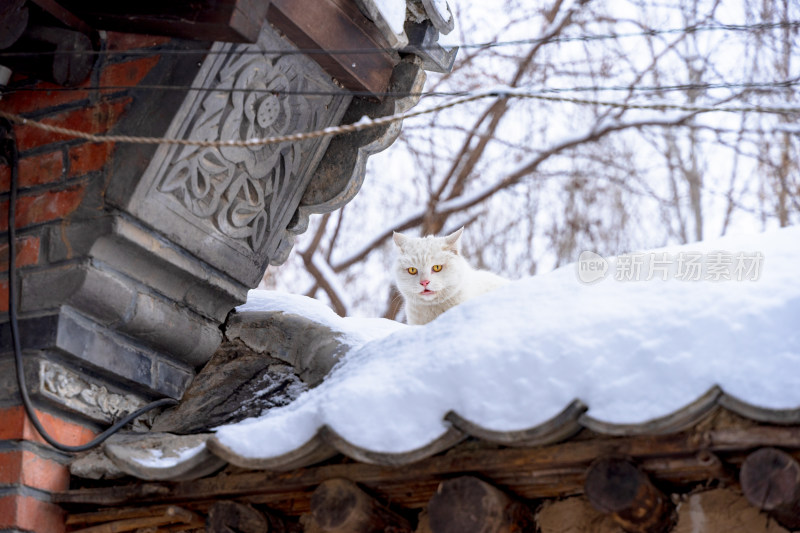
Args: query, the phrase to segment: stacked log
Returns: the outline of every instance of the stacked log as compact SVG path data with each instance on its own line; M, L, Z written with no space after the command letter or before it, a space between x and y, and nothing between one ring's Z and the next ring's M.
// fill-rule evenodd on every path
M605 457L592 462L587 473L585 485L585 493L591 504L600 511L611 515L618 524L628 533L667 533L674 523L674 509L669 499L654 486L647 475L635 464L628 459L616 457Z
M380 503L362 490L354 483L345 479L332 479L322 483L313 493L311 499L311 513L303 518L306 533L411 533L413 530L407 520Z
M550 509L565 495L582 510L577 522L603 523L630 533L662 533L692 530L698 512L706 523L724 522L717 500L724 495L756 532L800 531L800 465L797 455L769 446L754 450L656 456L602 455L590 461L559 462L545 470L538 462L517 461L499 472L466 475L466 468L480 463L442 456L422 465L399 468L347 463L315 467L287 474L254 472L197 480L192 484L139 484L103 494L103 504L118 508L68 517L68 532L97 533L142 530L170 533L182 531L292 533L363 533L382 532L405 533L474 533L549 532L537 521L539 510ZM570 492L532 498L516 485L551 480ZM658 487L695 487L684 495L664 493ZM703 479L715 481L716 493L696 484ZM438 464L462 466L447 472L430 468ZM134 488L137 499L123 500ZM340 477L325 478L325 472L336 472ZM535 448L526 453L538 458ZM527 458L519 451L512 457ZM122 507L123 502L141 507ZM80 496L97 494L89 490Z
M792 456L785 452L775 448L768 447L760 449L748 455L741 468L740 477L743 492L750 504L768 512L778 523L791 530L800 530L800 464Z
M419 527L417 533L484 533L536 532L535 518L528 506L490 484L472 476L464 476L443 482L431 499L427 507L427 524L423 523L422 528L429 530L424 532Z

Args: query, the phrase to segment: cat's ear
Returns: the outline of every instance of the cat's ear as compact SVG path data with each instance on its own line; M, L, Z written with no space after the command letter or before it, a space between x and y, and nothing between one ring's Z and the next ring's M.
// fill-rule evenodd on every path
M409 238L407 236L397 232L393 232L393 239L396 245L402 250L406 243L408 242Z
M464 228L462 227L453 233L444 237L445 243L447 248L458 254L460 250L460 241Z

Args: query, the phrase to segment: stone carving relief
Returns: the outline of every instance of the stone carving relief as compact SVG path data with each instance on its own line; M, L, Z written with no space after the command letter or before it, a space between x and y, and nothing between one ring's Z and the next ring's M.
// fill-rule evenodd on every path
M277 258L283 242L293 237L285 230L291 223L301 197L330 142L329 137L303 141L241 147L199 147L163 145L156 150L133 193L126 198L123 208L147 226L161 229L165 237L214 268L247 287L256 286L268 264ZM268 24L263 27L257 44L214 43L192 82L192 87L203 87L202 91L189 91L173 117L165 137L213 141L233 141L312 131L340 124L353 96L338 86L320 66L281 37Z
M278 229L289 189L299 181L309 149L314 143L296 142L260 146L211 148L183 147L171 160L158 186L158 191L171 195L195 216L211 223L217 231L241 243L250 251L260 251L269 232ZM299 61L296 55L279 55L259 52L258 45L236 47L218 72L209 91L202 100L191 128L190 138L209 140L243 140L276 136L295 132L310 131L329 125L333 95L320 93L332 90L309 77L307 66Z
M47 361L41 361L39 370L40 376L40 383L39 392L47 398L76 412L83 414L96 421L104 423L112 423L146 404L146 400L131 394L124 395L111 392L105 387L87 381L82 377L60 365ZM155 414L146 414L134 421L133 429L148 429Z

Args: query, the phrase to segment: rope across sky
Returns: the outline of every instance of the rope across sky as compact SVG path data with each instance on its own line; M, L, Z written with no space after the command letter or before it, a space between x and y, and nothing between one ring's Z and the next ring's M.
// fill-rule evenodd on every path
M776 106L742 105L706 106L676 104L667 102L643 103L618 102L521 92L510 88L508 90L492 89L423 109L370 119L366 117L357 122L308 132L301 132L271 137L240 140L203 140L112 135L97 135L76 130L51 125L0 110L0 117L15 123L31 126L42 130L100 143L162 144L207 147L248 147L293 142L354 132L440 111L484 98L529 98L557 102L640 110L669 111L682 111L696 113L721 112L740 113L746 112L788 115L794 113L800 113L800 105Z

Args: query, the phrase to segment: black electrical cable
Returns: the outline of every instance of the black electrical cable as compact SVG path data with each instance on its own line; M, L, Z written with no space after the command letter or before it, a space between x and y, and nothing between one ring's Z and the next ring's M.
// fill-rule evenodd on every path
M129 414L101 433L91 441L85 444L76 446L66 445L53 438L44 428L35 411L28 393L24 372L19 330L17 318L16 286L16 271L15 267L16 253L15 207L18 187L18 150L14 133L10 124L6 123L6 151L6 156L11 173L8 214L8 232L9 260L8 272L9 294L9 319L18 387L25 410L32 424L45 441L58 450L71 453L86 451L99 445L136 418L155 408L178 404L177 400L166 398L152 402Z

